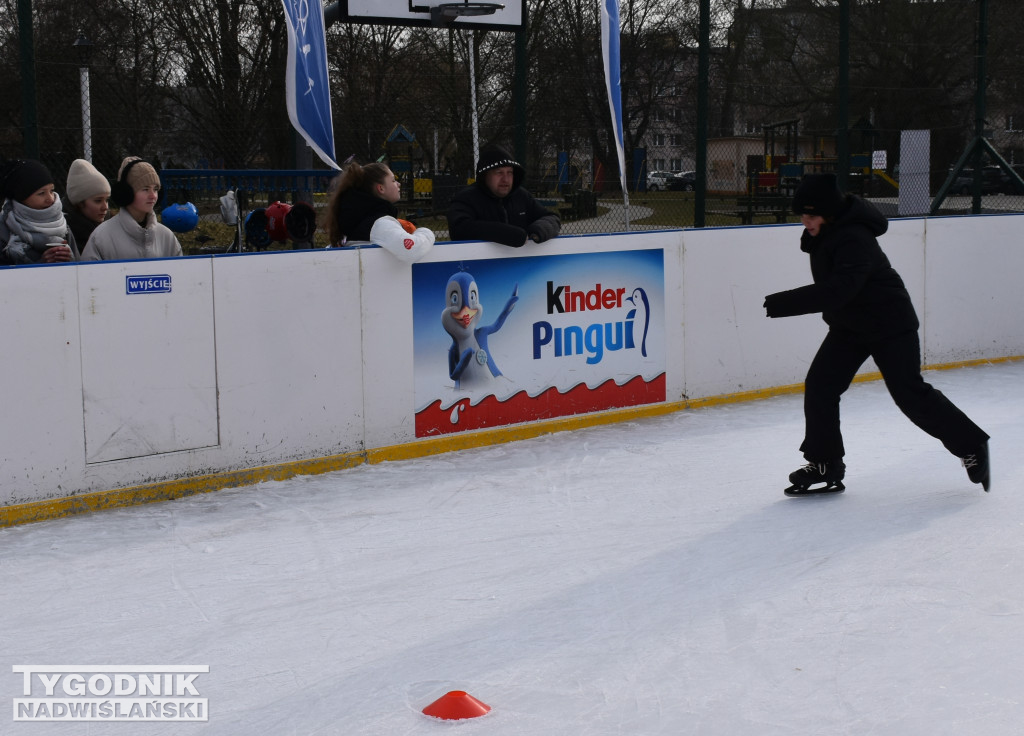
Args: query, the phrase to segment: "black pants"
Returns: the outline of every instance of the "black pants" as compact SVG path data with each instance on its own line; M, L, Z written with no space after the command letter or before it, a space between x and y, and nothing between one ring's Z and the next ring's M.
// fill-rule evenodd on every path
M889 392L899 409L917 426L930 435L940 440L949 452L959 457L971 454L989 439L987 435L939 391L926 382L921 375L919 338L915 330L880 340L866 341L856 336L829 331L811 364L805 383L804 409L806 426L805 437L800 449L808 461L819 462L842 457L845 453L840 427L840 397L848 388L861 365L870 357L875 360Z

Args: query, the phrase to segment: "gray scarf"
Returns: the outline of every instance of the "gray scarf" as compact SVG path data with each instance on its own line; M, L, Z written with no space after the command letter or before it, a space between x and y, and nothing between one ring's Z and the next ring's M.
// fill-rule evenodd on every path
M51 247L66 244L70 246L77 259L76 249L63 214L60 198L56 196L53 205L43 210L34 209L16 201L8 200L3 209L0 234L7 236L7 241L3 248L8 258L14 263L37 262L41 259L43 252Z

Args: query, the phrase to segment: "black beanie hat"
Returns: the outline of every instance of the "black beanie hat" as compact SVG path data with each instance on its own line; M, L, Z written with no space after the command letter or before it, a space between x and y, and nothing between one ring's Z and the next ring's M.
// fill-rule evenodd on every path
M809 174L804 177L795 192L792 205L793 212L797 214L818 215L824 217L834 217L842 211L845 199L838 187L836 176L832 174Z
M478 177L488 170L499 167L506 166L511 166L515 172L522 172L523 168L512 156L509 152L497 145L491 145L481 151L477 169L477 173Z
M54 180L48 169L40 162L29 159L6 161L0 173L0 180L4 197L20 202L48 184L52 184Z

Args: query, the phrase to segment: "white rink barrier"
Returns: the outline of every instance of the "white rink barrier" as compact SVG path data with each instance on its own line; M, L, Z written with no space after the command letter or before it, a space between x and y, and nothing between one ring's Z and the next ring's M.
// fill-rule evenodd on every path
M807 258L798 248L798 224L564 237L519 249L478 242L440 243L423 261L409 266L377 247L10 268L0 271L0 298L4 306L0 359L6 390L0 475L0 526L388 459L415 456L727 400L798 390L825 328L818 315L769 321L762 307L764 295L810 282ZM923 363L935 367L1024 357L1024 292L1017 283L1024 267L1020 214L893 221L881 244L907 284L922 321Z

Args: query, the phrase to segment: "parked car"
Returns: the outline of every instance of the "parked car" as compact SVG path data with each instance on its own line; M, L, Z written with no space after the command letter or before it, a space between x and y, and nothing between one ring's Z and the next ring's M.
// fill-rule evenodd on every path
M1015 193L1016 188L1006 173L996 165L982 168L981 194L992 194ZM958 177L954 180L950 190L951 194L968 195L973 194L974 180L974 170L964 169Z
M648 173L647 178L647 189L650 191L660 191L667 189L667 183L673 176L673 172L661 171L653 171Z
M685 171L677 174L670 178L666 185L666 189L670 191L694 191L696 175L696 171Z

